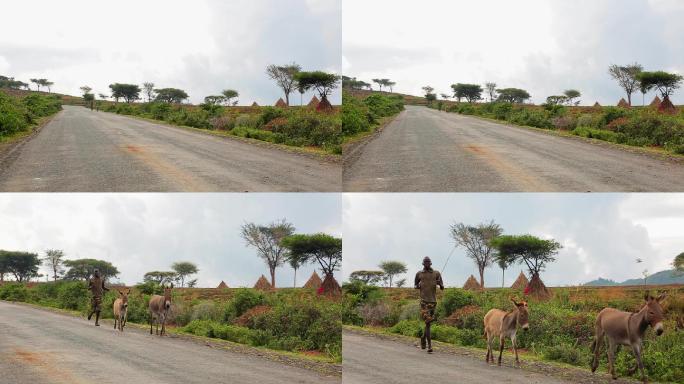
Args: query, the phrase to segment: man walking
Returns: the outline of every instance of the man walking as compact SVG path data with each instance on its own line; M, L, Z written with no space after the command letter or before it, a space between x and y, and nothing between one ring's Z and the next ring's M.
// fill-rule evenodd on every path
M432 353L431 340L431 323L435 320L436 296L436 288L438 285L442 291L444 288L442 278L440 273L432 269L431 259L426 256L423 260L423 269L416 274L414 287L420 290L420 300L421 316L425 324L425 330L421 337L421 348L425 350L427 342L428 353Z
M99 327L99 320L101 309L102 299L103 293L110 290L105 287L104 280L100 275L99 269L95 269L93 275L89 280L88 288L91 292L92 296L91 301L91 310L88 316L88 320L91 320L92 315L95 314L96 318L95 325Z

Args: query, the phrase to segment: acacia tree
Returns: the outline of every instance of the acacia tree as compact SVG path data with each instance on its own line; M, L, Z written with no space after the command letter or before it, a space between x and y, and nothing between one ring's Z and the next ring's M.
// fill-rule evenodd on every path
M108 85L112 92L112 97L118 102L119 98L122 98L128 103L139 99L139 95L141 91L140 86L133 84L129 84L115 83Z
M182 102L189 97L187 93L183 90L174 88L164 88L162 89L154 89L157 94L155 100L158 101L168 103L174 103L178 104Z
M42 80L44 86L48 88L48 93L51 93L51 86L54 85L54 82L49 81L46 79L41 79L41 82Z
M323 233L315 234L298 234L289 236L283 239L282 244L289 250L290 254L294 254L306 260L316 261L325 275L323 287L325 293L331 293L338 294L340 289L338 285L334 282L333 275L336 270L338 270L342 260L342 239ZM335 285L327 285L326 282L331 282Z
M0 281L4 281L4 274L12 274L17 282L26 282L35 277L39 276L38 271L41 261L37 254L28 252L10 251L0 250Z
M577 90L574 89L564 90L564 96L566 97L566 101L568 105L578 105L580 102L580 100L574 101L576 99L580 97L581 97L581 92Z
M276 65L270 65L266 68L266 72L269 77L276 82L278 86L282 89L285 95L287 105L289 106L289 95L294 91L296 83L295 75L301 71L301 66L293 62L293 63L280 66Z
M382 261L379 266L384 273L388 281L388 285L391 289L392 285L394 275L402 274L407 272L407 268L406 264L398 261Z
M494 256L494 260L501 269L502 271L502 288L504 288L505 276L505 270L516 262L515 258L510 255L497 252Z
M147 97L148 102L151 102L154 96L154 90L155 84L151 82L144 82L143 84L143 88L144 92Z
M643 71L643 66L637 63L633 63L625 66L611 65L608 70L611 77L616 80L622 89L627 93L628 103L631 107L631 97L639 85L638 75Z
M529 93L523 89L513 88L506 88L502 89L496 89L499 94L497 100L499 101L511 103L523 103L531 97Z
M294 272L294 276L293 287L297 287L297 270L302 266L310 262L309 258L305 255L293 253L289 251L285 258L286 262L293 268Z
M656 71L654 72L642 72L637 75L638 82L641 86L653 88L657 89L660 93L663 99L668 98L675 90L679 88L684 77L681 75L673 73L669 73L662 71Z
M452 90L453 88L455 99L456 97L460 103L461 98L464 98L470 103L481 99L481 95L483 91L482 86L475 84L465 84L459 83L451 85Z
M675 258L672 264L675 270L676 271L681 274L682 273L684 273L684 252L683 252L678 255Z
M42 83L41 79L37 79L34 78L30 79L30 83L31 82L35 84L36 84L37 90L38 91L40 91L40 87L42 84Z
M54 281L57 281L58 277L64 273L63 265L65 253L61 250L53 249L47 249L45 252L45 257L42 259L47 267L52 271Z
M380 282L385 277L385 272L378 270L359 270L351 273L349 277L350 281L359 281L365 284L370 285L374 285Z
M494 101L496 97L496 90L497 84L493 82L486 82L485 85L485 89L489 97L490 102Z
M393 93L393 86L397 85L396 84L396 82L391 81L388 79L383 79L386 80L385 85L390 89L390 93Z
M63 264L68 269L63 278L67 280L87 280L93 273L95 269L98 269L105 280L111 277L116 277L119 273L118 269L109 262L103 260L91 259L78 259L74 260L65 260Z
M92 88L90 86L84 85L85 86L81 86L79 89L82 91L83 95L88 94L92 91Z
M227 105L237 105L238 101L237 99L239 95L238 91L231 89L227 89L222 91L222 95L223 95L225 99L224 100ZM233 103L232 99L236 99Z
M198 273L199 269L194 263L188 262L176 262L172 264L172 269L176 272L177 277L179 281L180 279L181 287L184 287L185 283L185 277Z
M175 280L176 280L178 275L175 271L152 271L145 273L142 281L149 282L153 282L159 285L162 285L170 283Z
M379 91L382 92L382 87L383 87L385 83L384 84L384 79L372 79L372 82L377 83L379 87Z
M532 276L529 285L529 293L537 296L544 299L550 295L547 289L540 278L540 274L545 268L548 263L555 261L555 256L562 247L559 243L554 240L550 240L543 239L530 235L504 235L492 240L492 244L499 254L503 255L510 260L523 263L527 266L530 275Z
M310 72L298 72L295 77L297 84L307 88L316 90L321 98L321 103L318 105L330 105L327 97L332 91L333 89L337 88L340 77L338 75L321 71L314 71Z
M496 254L496 250L492 245L492 240L496 238L502 234L503 230L500 226L493 221L487 223L481 223L476 226L471 226L460 223L454 223L451 227L450 234L456 245L464 247L466 252L466 256L472 259L478 267L480 278L480 286L484 289L484 270L491 265Z
M284 219L270 223L267 225L258 225L254 223L246 223L241 228L241 236L245 241L247 245L257 250L257 256L264 260L269 269L271 280L271 286L275 289L275 274L276 268L282 265L287 254L287 249L282 244L283 239L293 234L296 228Z

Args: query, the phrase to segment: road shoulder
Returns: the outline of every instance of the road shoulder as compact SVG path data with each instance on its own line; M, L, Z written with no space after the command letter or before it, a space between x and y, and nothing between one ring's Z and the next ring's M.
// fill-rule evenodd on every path
M383 119L379 126L377 126L373 132L357 140L344 144L342 151L343 152L342 156L343 172L347 169L362 155L364 147L369 143L381 135L385 128L401 116L407 112L404 110L393 116L387 117Z
M224 340L185 334L172 328L167 329L169 338L182 340L214 349L237 353L267 360L289 366L304 369L315 372L323 376L332 377L342 377L342 364L336 363L330 363L314 357L306 357L293 353L283 351L279 351L255 347ZM55 308L20 302L11 302L0 300L0 302L34 309L49 312L67 317L78 318L82 318L81 314L75 311L71 311ZM148 326L129 322L126 325L135 332L143 334L147 332ZM101 319L100 322L109 326L113 326L113 320L109 319Z
M614 383L618 384L639 383L635 380L622 378L614 381L607 373L599 372L606 367L601 366L598 373L593 374L588 370L565 364L542 361L537 357L526 355L521 355L521 364L520 369L572 382L592 384L603 384ZM394 342L407 346L417 347L418 339L396 334L391 334L378 329L371 329L345 325L342 332ZM484 360L486 352L484 349L463 347L433 340L433 348L436 353L441 353L479 360ZM504 352L505 359L502 364L508 367L513 367L514 356L507 348Z
M14 137L8 139L0 143L0 175L2 171L8 168L9 166L19 155L21 148L40 133L44 127L56 117L65 112L62 110L52 115L41 118L36 126L32 127L30 131L24 132Z

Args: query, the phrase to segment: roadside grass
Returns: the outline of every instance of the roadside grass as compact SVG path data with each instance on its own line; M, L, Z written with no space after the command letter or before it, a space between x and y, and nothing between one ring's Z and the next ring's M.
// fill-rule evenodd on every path
M61 98L57 95L47 95L36 93L19 94L13 93L8 93L7 90L0 89L0 143L6 143L16 141L31 134L35 129L45 123L48 117L53 116L62 109Z
M173 332L228 341L253 347L289 352L295 355L331 363L340 363L342 358L340 303L318 295L313 290L301 289L281 289L271 292L263 292L252 289L196 289L184 288L174 290L172 312L169 319L169 331ZM86 283L82 281L59 281L46 283L30 284L6 283L0 286L0 300L28 303L84 316L89 310L89 296ZM131 323L144 324L149 322L147 304L151 295L161 293L160 286L150 283L143 283L133 288L129 298L128 318ZM116 290L125 287L113 287L105 294L102 305L102 319L113 319L112 306L117 296Z
M142 103L118 103L99 101L95 105L98 110L157 121L161 121L175 126L188 127L208 132L216 132L220 135L237 137L271 143L281 147L289 147L301 149L304 153L329 155L334 157L341 155L341 120L339 108L334 108L332 112L326 113L307 107L290 107L286 108L268 107L228 107L203 104L198 106L186 105L176 105L158 102Z
M543 302L530 299L530 331L518 333L518 347L525 357L566 364L588 370L592 356L591 345L593 339L595 316L606 306L628 311L638 311L643 303L644 287L613 287L601 288L575 287L571 288L552 288L552 299ZM416 290L402 288L384 289L356 283L348 283L343 286L344 295L342 316L345 326L357 326L381 332L416 338L422 333L422 328ZM483 353L486 348L483 329L483 317L492 308L511 310L510 297L525 297L522 291L510 289L489 289L474 292L450 287L438 295L437 320L432 329L433 339L460 347L475 348ZM651 329L646 333L643 357L646 372L650 378L667 382L684 382L684 330L677 329L684 309L684 286L649 287L648 288L667 291L670 295L666 302L665 334L658 337ZM628 371L635 363L632 353L623 348L617 355L616 369L620 377L628 377ZM604 346L601 355L601 366L606 368L607 360Z
M342 121L342 125L343 145L349 145L373 134L378 128L382 127L390 121L404 109L404 100L399 96L393 95L377 94L365 95L360 97L343 90Z

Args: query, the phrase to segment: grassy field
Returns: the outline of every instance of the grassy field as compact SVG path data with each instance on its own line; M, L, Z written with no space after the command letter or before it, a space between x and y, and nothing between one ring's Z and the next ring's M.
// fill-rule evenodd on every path
M530 332L518 332L518 345L522 360L526 355L541 359L565 363L588 369L592 357L590 347L593 337L595 317L603 307L612 307L628 311L638 311L642 305L645 289L669 292L669 296L664 305L666 311L665 334L658 338L652 330L647 331L644 346L644 362L648 377L654 380L670 382L684 382L684 332L681 321L684 314L684 285L652 287L582 287L550 288L553 296L549 301L541 302L530 299ZM404 288L378 288L355 283L344 285L343 320L344 324L373 328L383 332L418 337L422 333L419 317L418 290ZM483 360L486 346L483 334L483 316L492 308L511 310L510 296L523 297L523 292L510 289L489 289L482 291L467 291L455 288L448 288L438 294L437 322L432 329L433 339L460 346L482 348ZM628 368L634 366L634 360L630 352L623 347L618 355L616 368L620 376L626 376ZM606 369L607 359L604 349L600 369Z
M320 296L312 290L298 288L282 289L266 292L246 288L230 289L208 289L182 288L173 290L173 303L169 326L176 331L193 335L226 340L253 346L292 352L332 362L341 362L341 322L340 318L341 304L337 301ZM0 300L15 301L74 311L86 315L89 308L89 294L86 283L82 281L60 281L47 283L29 284L6 283L0 286ZM148 325L147 303L151 294L162 292L155 284L142 284L133 288L129 298L129 322ZM118 295L115 289L124 287L112 287L103 300L102 318L113 318L112 305Z

